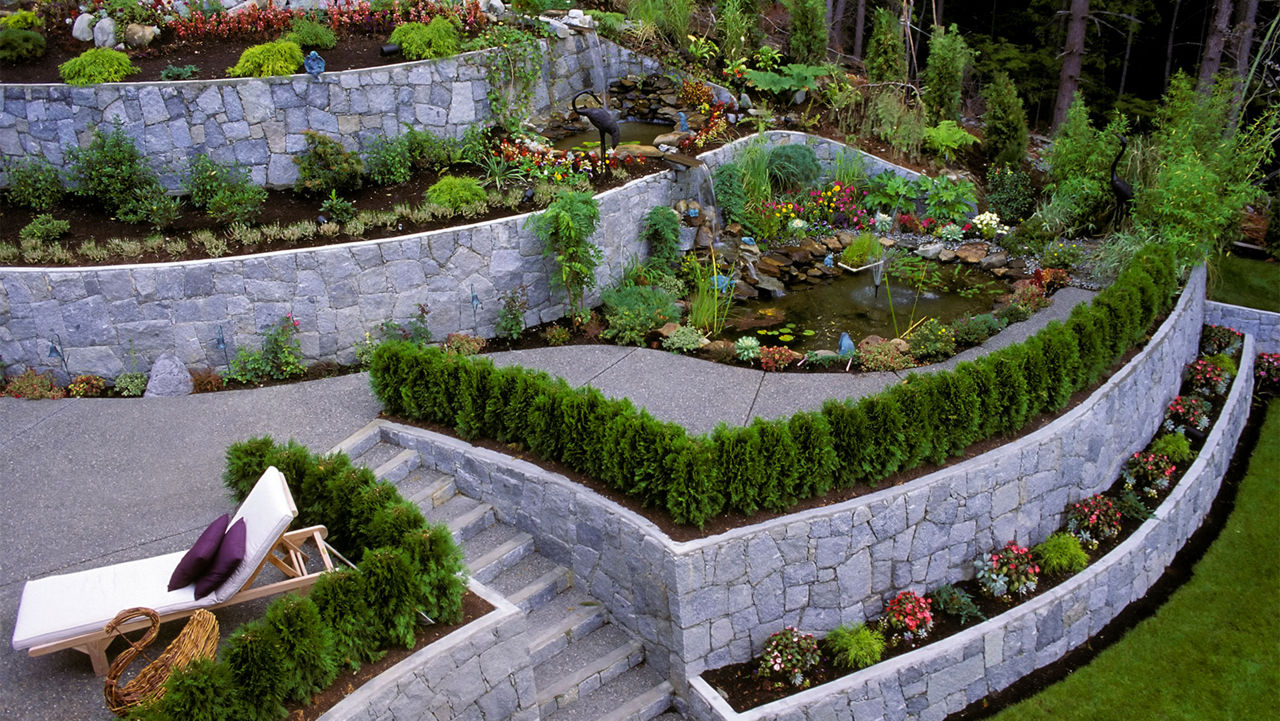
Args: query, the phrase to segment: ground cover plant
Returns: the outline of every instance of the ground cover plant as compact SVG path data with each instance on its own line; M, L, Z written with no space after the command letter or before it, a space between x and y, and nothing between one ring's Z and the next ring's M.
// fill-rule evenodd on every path
M384 648L393 645L412 647L419 611L438 622L455 623L461 618L465 576L461 552L444 526L427 524L416 507L404 500L390 483L378 482L367 468L352 466L346 454L319 457L292 441L282 444L261 436L229 446L224 481L236 500L243 500L267 466L276 466L284 474L299 510L294 528L324 523L330 530L329 542L358 566L358 570L340 569L323 575L307 597L289 594L272 601L263 618L244 624L231 635L216 660L196 663L170 677L163 697L129 715L138 721L174 721L204 718L270 719L283 717L285 700L305 701L332 682L341 666L357 667L380 656Z

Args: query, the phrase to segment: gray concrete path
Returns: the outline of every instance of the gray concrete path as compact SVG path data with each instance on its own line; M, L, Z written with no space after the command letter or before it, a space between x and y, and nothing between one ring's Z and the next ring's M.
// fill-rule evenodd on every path
M114 718L103 706L101 680L92 675L86 656L72 651L36 658L12 650L9 643L24 581L187 548L209 520L234 507L221 482L225 448L233 442L266 433L280 440L294 439L323 453L374 418L380 410L364 373L337 378L261 389L163 399L80 399L29 401L0 397L0 624L0 719L47 721ZM613 397L627 397L659 418L680 423L694 433L708 432L721 422L737 425L819 408L826 399L860 397L898 382L905 374L779 374L726 366L655 350L610 346L577 346L492 354L495 363L542 368L577 385L588 384ZM926 369L942 368L1023 339L1094 295L1088 292L1068 288L1056 294L1054 306L950 361ZM217 612L225 632L261 613L266 601ZM170 623L170 636L181 625Z

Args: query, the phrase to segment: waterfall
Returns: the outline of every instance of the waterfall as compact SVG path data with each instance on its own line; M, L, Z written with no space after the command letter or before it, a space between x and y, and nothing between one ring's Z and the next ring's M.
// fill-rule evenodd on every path
M595 31L584 32L586 40L588 58L591 64L588 70L592 90L602 99L603 107L607 108L608 100L605 96L608 89L606 80L605 65L601 44L598 35Z

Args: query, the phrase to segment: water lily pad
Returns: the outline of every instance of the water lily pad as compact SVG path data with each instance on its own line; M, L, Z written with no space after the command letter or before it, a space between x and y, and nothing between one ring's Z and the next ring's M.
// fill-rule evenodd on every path
M816 331L809 329L807 329L802 331L802 335L807 336L812 336L816 335Z
M794 340L794 336L790 334L783 334L779 336L778 340L782 342L790 342Z

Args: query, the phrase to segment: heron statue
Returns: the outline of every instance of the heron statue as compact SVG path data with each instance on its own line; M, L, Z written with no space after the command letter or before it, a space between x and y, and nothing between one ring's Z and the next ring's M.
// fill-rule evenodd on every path
M611 111L606 109L598 97L590 90L582 90L574 96L571 102L571 109L579 115L587 118L591 125L596 128L600 136L600 162L603 162L607 147L616 148L620 141L620 130L617 120ZM578 100L585 95L593 99L602 107L579 107ZM611 136L612 142L611 146L606 146L606 134Z
M1117 206L1117 218L1127 214L1130 204L1134 198L1134 192L1131 185L1117 174L1118 163L1126 151L1127 147L1127 140L1123 135L1115 135L1120 141L1120 149L1112 163L1110 183Z

